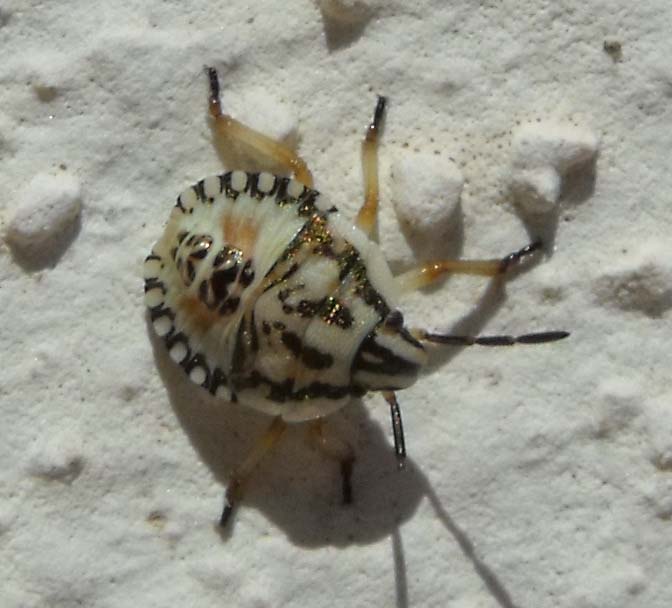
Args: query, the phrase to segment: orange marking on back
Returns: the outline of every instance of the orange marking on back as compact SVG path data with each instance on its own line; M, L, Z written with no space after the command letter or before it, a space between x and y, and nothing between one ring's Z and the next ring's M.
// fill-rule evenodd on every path
M218 323L222 321L222 318L217 311L211 310L197 297L185 295L181 297L178 303L178 307L192 320L199 330L205 333Z
M236 248L240 250L245 258L249 259L253 258L254 250L258 234L258 227L256 222L250 218L245 218L238 222L233 221L231 214L224 214L221 220L221 228L224 241L228 245Z

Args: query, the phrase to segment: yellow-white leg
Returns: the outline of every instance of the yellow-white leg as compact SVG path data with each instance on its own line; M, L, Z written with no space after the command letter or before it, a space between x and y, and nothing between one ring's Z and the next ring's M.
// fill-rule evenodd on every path
M313 183L312 175L305 162L297 153L286 146L248 127L227 114L223 114L221 109L219 81L217 71L213 68L207 68L210 86L209 109L215 124L215 130L220 137L241 144L254 153L270 159L275 163L285 168L288 172L292 173L297 180L308 187L312 187Z
M220 520L220 526L225 527L233 511L235 505L239 502L243 495L244 487L253 471L266 454L276 445L281 438L287 426L281 417L275 417L266 431L254 446L252 450L245 459L232 473L226 490L224 507Z
M395 279L401 290L406 292L425 287L436 282L447 274L465 274L489 277L493 277L504 274L524 257L540 249L542 245L539 240L500 259L480 260L444 260L429 262L399 275Z
M379 134L386 106L386 98L379 96L372 121L368 127L362 145L362 162L364 182L365 200L357 215L356 224L361 230L370 235L376 223L379 197L378 168L378 144Z
M327 437L324 432L324 424L321 418L310 423L308 430L308 440L328 457L339 462L342 479L342 488L343 504L350 504L352 501L352 492L351 479L354 462L355 461L354 452L351 445L340 439L333 437Z

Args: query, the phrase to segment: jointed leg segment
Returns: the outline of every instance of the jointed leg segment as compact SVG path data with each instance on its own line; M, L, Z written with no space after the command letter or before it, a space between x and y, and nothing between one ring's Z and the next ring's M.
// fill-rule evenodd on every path
M365 198L364 202L358 213L356 220L356 225L367 234L371 234L376 222L377 215L379 194L378 171L378 137L386 106L386 97L379 96L372 121L368 127L365 137L362 143L362 163L364 180Z
M214 68L207 68L210 87L209 107L210 113L214 120L217 133L222 137L234 142L242 144L256 153L266 157L285 168L289 172L293 173L296 179L308 187L313 187L313 178L304 160L288 147L246 126L227 114L223 114L221 108L219 82L217 72Z
M410 270L396 277L396 281L403 291L410 291L431 285L447 274L465 274L492 277L505 274L511 267L518 263L525 257L541 249L542 245L540 241L536 241L516 251L511 253L500 259L480 260L444 260L426 263L419 267Z
M383 391L382 394L390 406L392 424L395 448L395 454L397 458L397 463L399 470L405 466L406 452L401 412L395 393L392 391Z
M220 520L220 526L224 527L228 521L233 511L235 505L239 502L242 497L245 485L254 469L268 452L271 449L276 445L281 438L287 426L285 422L278 415L272 422L262 437L260 438L246 458L232 473L226 490L224 507Z

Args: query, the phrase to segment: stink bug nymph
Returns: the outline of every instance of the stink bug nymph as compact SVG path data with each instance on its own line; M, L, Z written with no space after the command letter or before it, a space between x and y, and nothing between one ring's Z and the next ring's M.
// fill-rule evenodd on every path
M192 381L222 400L234 401L273 416L271 424L250 455L232 472L220 524L225 525L254 467L281 437L288 423L306 423L315 443L341 464L344 502L351 502L351 473L355 455L347 442L324 438L322 419L369 391L379 391L390 404L396 456L401 467L406 454L400 409L394 392L414 384L427 358L426 343L500 345L549 342L567 337L567 332L556 331L513 336L474 337L438 334L407 327L397 305L402 292L429 285L447 273L464 273L492 277L506 273L510 267L542 247L537 241L503 258L492 260L444 260L428 263L394 277L377 243L371 240L378 204L377 141L387 101L380 96L362 145L365 198L353 226L336 208L322 204L307 165L294 151L222 113L217 72L210 68L208 72L210 88L209 106L216 136L283 167L290 176L234 171L203 179L179 195L164 231L144 263L145 300L155 333L162 339L170 355Z

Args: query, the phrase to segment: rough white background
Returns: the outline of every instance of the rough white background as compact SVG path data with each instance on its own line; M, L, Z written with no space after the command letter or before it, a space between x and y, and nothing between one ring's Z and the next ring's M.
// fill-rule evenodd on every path
M0 8L0 141L3 242L0 252L2 363L0 370L0 601L1 607L260 606L666 607L672 604L672 391L670 387L672 73L669 1L401 1L326 2L263 0L110 2L5 0ZM407 319L436 328L492 333L561 328L573 331L565 342L535 347L438 351L426 376L401 395L410 465L402 474L395 472L387 408L376 394L334 416L330 429L349 438L358 452L352 508L341 507L337 467L307 446L300 428L264 463L229 534L221 537L215 527L228 472L268 421L257 414L202 398L149 341L142 303L141 262L159 233L177 193L191 182L222 170L206 119L205 64L219 68L225 106L245 120L296 141L322 192L343 210L354 214L361 198L359 142L379 91L391 99L380 157L383 204L380 237L397 270L412 263L413 248L398 227L391 206L392 164L417 151L455 162L465 179L457 223L438 256L497 257L541 235L548 254L498 290L479 279L454 279L404 302ZM601 140L597 159L564 178L560 202L550 214L527 216L511 200L512 135L516 128L539 121L588 130ZM82 207L81 216L39 260L12 249L6 233L31 179L59 174L81 201L66 200L66 209ZM622 43L621 53L604 51L604 40Z

